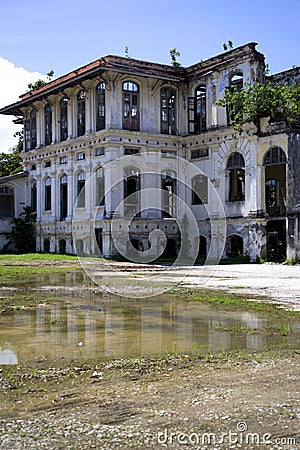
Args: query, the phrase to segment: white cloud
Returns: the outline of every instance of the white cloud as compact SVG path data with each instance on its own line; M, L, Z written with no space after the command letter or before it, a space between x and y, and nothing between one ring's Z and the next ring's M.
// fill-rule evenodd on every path
M30 72L24 68L20 67L16 67L13 63L1 57L0 58L0 108L1 108L18 101L20 96L28 90L28 83L32 83L41 78L46 79L45 75L37 72ZM22 126L13 124L14 116L8 116L0 114L0 152L6 152L17 143L18 139L14 137L15 132L22 129Z

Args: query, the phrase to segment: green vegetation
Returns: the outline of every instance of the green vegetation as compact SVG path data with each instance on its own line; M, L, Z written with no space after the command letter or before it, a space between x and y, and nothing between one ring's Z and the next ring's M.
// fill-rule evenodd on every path
M11 153L0 153L0 177L2 177L10 175L15 174L22 171L23 170L21 164L22 159L20 155L20 151L16 150L15 150Z
M8 264L12 263L17 264L23 264L27 262L36 261L40 261L44 262L51 261L78 261L78 257L73 255L55 254L49 253L28 253L26 254L17 254L19 255L11 254L6 254L0 255L0 264Z
M181 65L177 60L177 58L181 56L181 53L175 48L171 49L170 49L169 53L171 60L171 65L175 71L182 71L183 69Z
M37 89L45 85L49 82L53 80L52 79L54 75L54 71L52 68L47 74L47 81L40 79L37 80L33 83L29 83L28 85L28 89L29 87L30 91Z
M0 255L0 285L5 286L14 286L18 288L23 285L25 280L28 283L34 282L37 276L43 276L51 274L55 274L64 273L81 269L80 265L76 256L45 254L30 254L16 255Z
M229 114L230 123L237 132L241 132L245 123L253 122L259 130L260 118L265 118L269 117L271 122L286 121L287 126L294 126L299 122L300 116L300 86L285 84L279 84L268 80L264 82L244 83L245 87L240 90L236 89L227 89L223 98L216 102L217 105L227 107Z
M35 224L37 215L30 206L26 206L22 209L24 210L20 215L20 217L14 217L10 223L12 224L12 229L10 234L10 238L8 242L5 247L6 250L13 242L17 249L22 253L27 253L35 250Z
M253 295L249 299L249 295L232 293L227 293L223 291L211 289L173 289L167 293L170 294L177 295L190 301L216 304L216 307L221 306L223 310L227 306L231 309L234 307L245 310L250 310L274 313L290 316L296 316L300 314L300 311L288 311L280 309L274 304L266 303L266 298Z

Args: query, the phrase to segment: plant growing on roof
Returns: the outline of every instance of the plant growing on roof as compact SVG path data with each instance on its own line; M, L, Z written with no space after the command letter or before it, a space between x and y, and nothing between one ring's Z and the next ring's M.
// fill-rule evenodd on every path
M175 70L181 70L182 68L181 64L177 61L177 58L181 56L181 53L175 48L174 48L170 50L169 53L171 60L171 65L174 69Z
M29 83L28 85L28 89L29 87L30 91L37 89L45 85L49 82L53 80L52 79L54 75L54 71L52 68L47 74L47 81L40 79L37 80L33 83Z

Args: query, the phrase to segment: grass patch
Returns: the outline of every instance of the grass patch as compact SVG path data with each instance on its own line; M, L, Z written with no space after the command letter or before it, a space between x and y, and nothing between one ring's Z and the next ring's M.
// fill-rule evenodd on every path
M189 301L201 302L206 303L215 304L217 306L227 307L232 310L233 306L239 309L267 312L299 317L300 311L290 311L284 310L276 305L271 303L267 303L265 297L255 296L253 295L251 299L245 294L227 293L226 292L212 289L185 289L173 289L168 292L168 295L176 295Z
M0 285L9 287L12 286L19 287L25 284L23 283L29 284L36 281L36 276L43 276L51 274L56 274L79 270L79 267L73 266L49 266L46 268L43 266L36 266L32 267L27 265L23 266L14 265L10 266L4 265L6 266L0 266Z
M72 255L53 254L49 253L29 253L27 254L6 254L0 255L0 264L13 263L31 261L77 261L79 257Z

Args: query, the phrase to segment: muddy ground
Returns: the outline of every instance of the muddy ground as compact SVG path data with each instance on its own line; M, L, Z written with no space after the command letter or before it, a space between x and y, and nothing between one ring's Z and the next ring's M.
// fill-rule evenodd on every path
M199 358L187 356L165 356L160 359L113 360L87 365L78 363L47 368L37 362L36 367L14 366L0 366L0 450L48 449L157 449L161 448L180 449L296 449L300 448L300 350L296 349L248 354L237 353L217 355L206 355ZM272 278L281 299L289 298L291 306L296 305L299 268L278 266L278 276L272 266L257 266L248 273L245 266L219 269L219 280L211 278L211 287L238 290L251 288L249 279L256 280L254 289L259 290L263 284L266 291L273 288ZM198 268L189 278L190 285L195 285ZM280 284L291 296L280 295ZM243 287L238 273L242 273L247 282ZM267 276L263 277L262 267L266 267Z
M234 355L222 359L194 360L184 357L158 361L144 360L128 361L120 360L89 367L85 366L43 371L35 371L18 368L14 374L5 370L0 374L1 398L1 449L132 449L165 448L212 449L247 448L272 449L299 448L300 436L299 422L300 416L300 355L294 354L261 357L248 355L247 360Z

